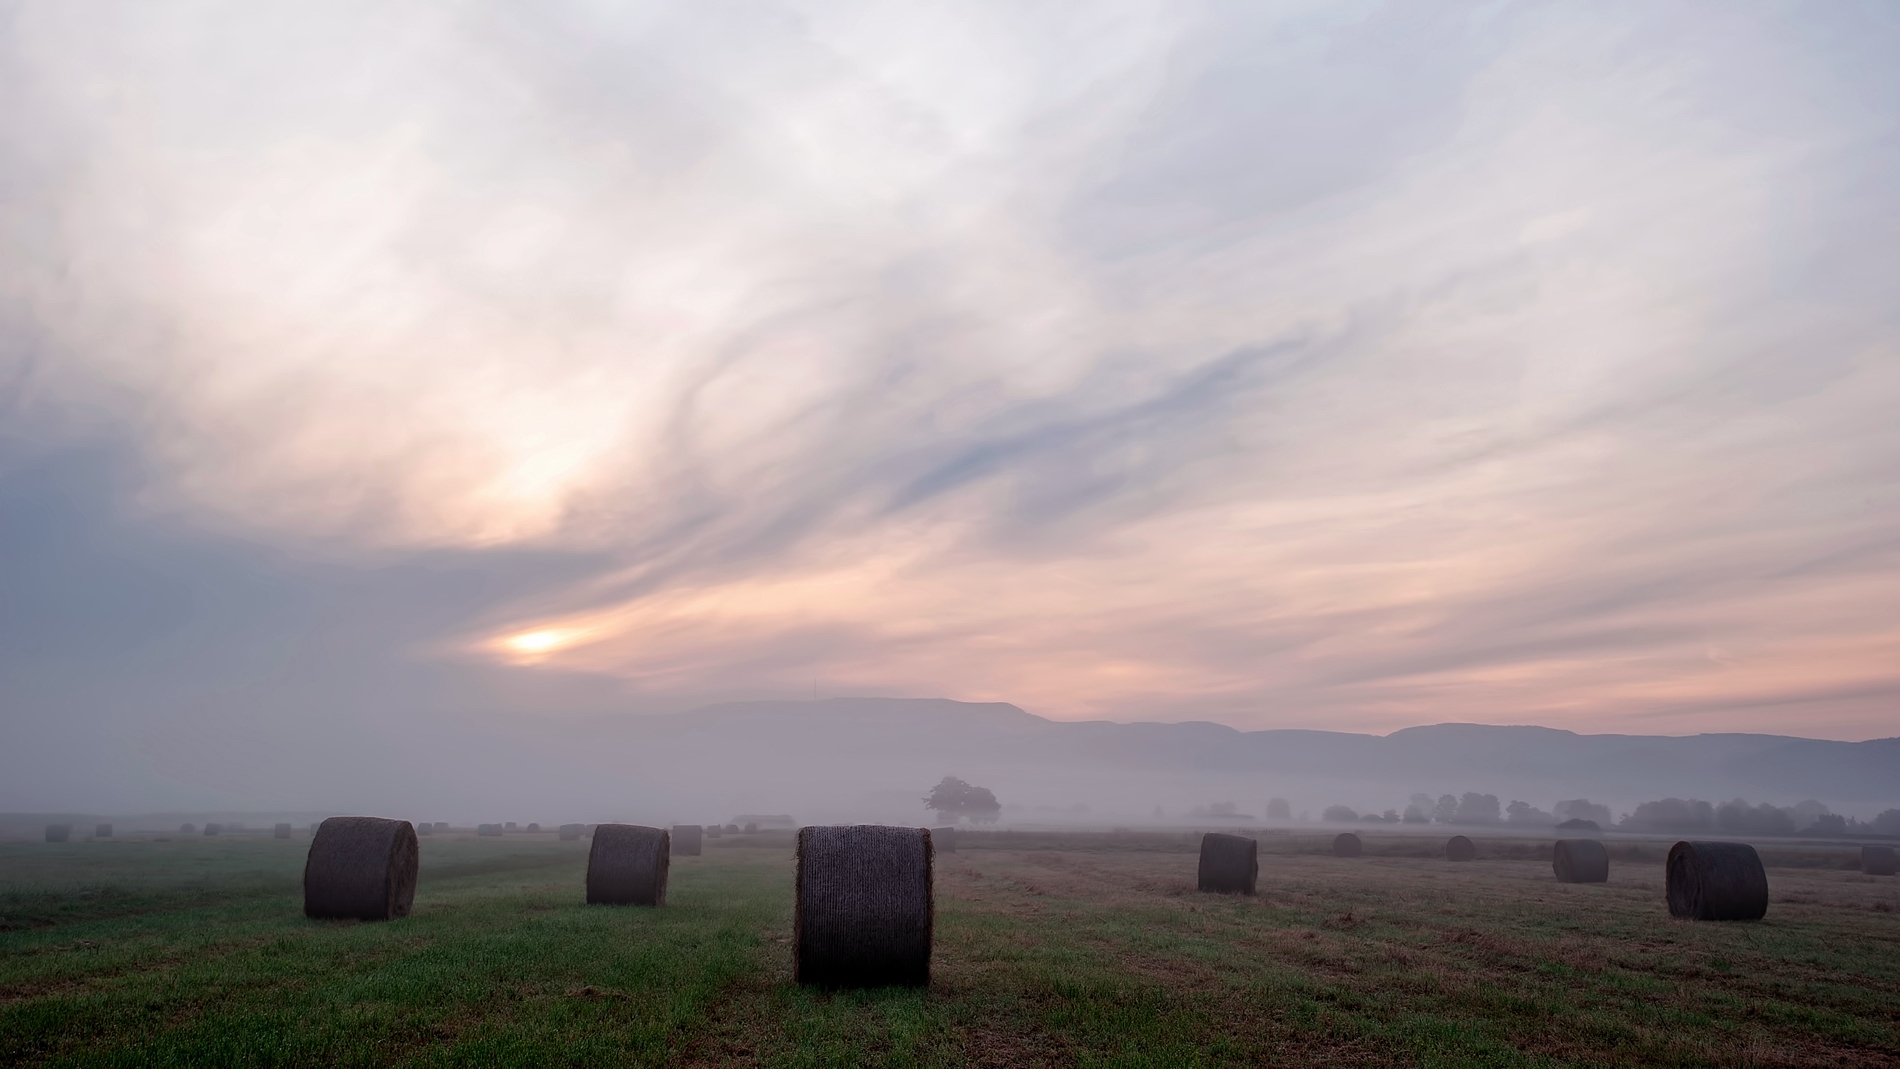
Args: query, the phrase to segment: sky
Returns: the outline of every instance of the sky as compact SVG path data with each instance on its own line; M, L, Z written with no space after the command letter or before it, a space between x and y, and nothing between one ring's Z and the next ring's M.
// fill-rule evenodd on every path
M129 785L162 779L181 738L289 745L297 723L370 738L390 723L497 733L737 699L881 695L1010 702L1052 719L1162 720L1376 732L1447 720L1642 733L1752 731L1859 740L1900 731L1900 12L1887 3L694 3L45 3L0 2L0 714L19 798L79 775Z

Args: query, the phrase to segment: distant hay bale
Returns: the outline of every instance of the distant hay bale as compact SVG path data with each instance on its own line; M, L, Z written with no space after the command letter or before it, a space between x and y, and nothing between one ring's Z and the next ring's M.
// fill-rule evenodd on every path
M934 853L957 853L956 831L955 827L930 828Z
M71 829L70 824L50 824L45 827L45 841L49 843L63 843L69 840Z
M582 837L583 825L576 823L562 824L558 830L559 840L564 841L577 841Z
M532 822L525 828L529 832L533 832L538 833L541 829L540 824Z
M1332 847L1334 856L1339 857L1359 857L1363 852L1363 843L1359 836L1350 832L1342 832L1334 838Z
M113 837L113 825L109 823L101 823L96 825L94 834L96 838L109 838Z
M195 825L191 823L182 823L179 828L179 834L194 834L197 830Z
M924 829L863 825L801 828L797 833L795 891L794 977L796 982L825 987L928 986L934 920L932 835Z
M1469 837L1462 835L1454 835L1445 843L1445 856L1448 861L1457 862L1469 862L1475 859L1475 845Z
M332 817L323 821L312 839L304 872L305 916L312 918L384 920L407 916L411 910L419 870L419 848L415 830L408 821L369 817Z
M513 831L517 830L517 826L516 822L505 822L504 827L506 831Z
M1864 874L1875 875L1895 875L1900 865L1900 853L1890 846L1864 845L1861 852L1861 869Z
M434 830L438 832L447 832L450 826L449 826L448 822L442 821L433 823Z
M478 836L483 837L500 837L503 833L501 824L487 823L478 825L477 832Z
M699 825L674 825L671 830L671 851L684 856L700 856L702 852L703 827Z
M717 824L704 825L704 837L709 838L716 839L721 837L723 833L723 827Z
M320 823L314 822L308 826L308 834L314 836L317 832L320 826Z
M1599 841L1584 839L1566 839L1555 842L1552 859L1553 871L1558 881L1568 883L1587 883L1608 882L1609 858L1606 847Z
M593 904L664 906L670 864L670 838L667 831L650 827L621 824L601 824L596 826L590 851L586 881L586 902Z
M1223 833L1209 833L1202 835L1198 869L1198 891L1209 893L1255 895L1258 871L1257 841L1252 838Z
M223 831L223 827L220 823L211 822L204 825L202 833L205 836L217 836Z
M290 839L292 832L292 825L288 823L278 823L274 826L273 833L274 838L279 839Z
M727 834L738 834L741 830L737 824L727 824L724 829Z
M1764 868L1755 849L1748 844L1716 841L1679 841L1669 851L1666 864L1666 896L1671 915L1680 918L1703 920L1754 920L1764 916L1768 902L1768 887Z
M416 831L419 836L431 835L434 829L432 824L428 822L419 822L414 825Z
M749 822L745 824L743 829L746 834L753 834L758 832L760 826L755 822Z

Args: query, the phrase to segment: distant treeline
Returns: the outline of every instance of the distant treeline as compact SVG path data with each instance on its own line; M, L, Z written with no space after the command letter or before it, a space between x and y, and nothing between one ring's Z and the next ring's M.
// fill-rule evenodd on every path
M1425 794L1414 794L1403 812L1390 808L1381 813L1361 813L1346 805L1328 806L1320 817L1327 822L1387 823L1548 827L1578 822L1641 832L1715 832L1741 835L1900 836L1900 809L1889 809L1867 822L1831 812L1826 805L1812 800L1783 808L1767 803L1753 805L1741 799L1720 803L1674 797L1643 803L1617 821L1608 806L1581 799L1559 801L1550 813L1519 800L1502 806L1497 795L1468 792L1459 797L1447 793L1435 799ZM1277 799L1269 805L1269 811L1285 811L1285 803Z

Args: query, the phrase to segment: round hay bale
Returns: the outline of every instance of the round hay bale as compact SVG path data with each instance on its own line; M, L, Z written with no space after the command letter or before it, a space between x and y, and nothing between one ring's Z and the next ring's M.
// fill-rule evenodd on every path
M406 821L369 817L332 817L323 821L311 841L304 874L305 916L312 918L387 920L410 914L418 878L419 850L415 829Z
M113 825L109 823L101 823L96 825L94 834L96 838L108 838L113 837Z
M1590 883L1607 882L1609 873L1609 858L1606 847L1600 841L1585 839L1563 839L1554 844L1552 862L1557 881L1568 883Z
M799 983L825 987L928 986L934 920L932 835L927 829L860 825L801 828L797 833L795 891L794 978Z
M516 822L505 822L504 827L506 831L513 831L518 830Z
M1469 862L1475 860L1476 851L1474 842L1468 837L1463 835L1456 835L1448 839L1445 845L1445 856L1448 861L1455 862Z
M414 824L415 830L419 836L424 836L431 835L434 829L432 824L428 822L419 822Z
M63 843L69 840L71 828L70 824L50 824L45 826L44 837L47 843Z
M702 851L703 828L699 825L674 825L671 830L671 851L684 856L700 856Z
M273 833L273 837L277 839L290 839L292 832L292 825L288 823L278 823L274 826Z
M723 827L717 824L704 825L704 836L707 838L716 839L721 837L723 833Z
M601 824L596 826L590 851L586 882L586 902L592 904L664 906L670 866L670 837L667 831L651 827L620 824Z
M500 837L503 833L502 826L498 824L490 823L478 825L477 832L480 837Z
M1900 853L1890 846L1864 845L1861 852L1861 869L1864 874L1875 875L1895 875L1900 868Z
M195 825L191 823L185 823L180 825L179 830L179 834L194 834L197 830Z
M213 822L209 822L204 825L201 835L208 836L218 836L223 830L223 824Z
M562 824L557 831L560 841L577 841L582 837L583 825L576 823Z
M526 829L529 832L539 833L542 830L538 822L531 822Z
M1749 844L1713 841L1679 841L1669 851L1666 864L1667 903L1673 917L1701 920L1751 920L1763 917L1768 903L1768 887L1764 868L1755 849Z
M435 831L440 832L447 832L450 826L449 826L448 822L435 822L433 826Z
M930 828L933 848L936 853L957 853L956 831L955 827Z
M1334 838L1332 846L1334 857L1359 857L1363 852L1363 844L1359 836L1350 832L1342 832Z
M1223 833L1209 833L1202 835L1198 869L1198 891L1208 893L1255 895L1258 872L1257 841L1252 838Z
M744 825L743 831L747 834L754 834L758 832L760 826L755 822L749 822Z

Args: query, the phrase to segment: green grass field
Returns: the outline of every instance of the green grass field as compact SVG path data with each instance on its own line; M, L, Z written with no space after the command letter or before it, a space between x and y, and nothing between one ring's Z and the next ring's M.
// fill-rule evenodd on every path
M1672 922L1664 910L1659 846L1616 860L1610 885L1557 885L1535 844L1480 842L1480 860L1457 866L1429 856L1431 844L1372 841L1374 856L1345 861L1320 854L1320 839L1264 838L1260 894L1251 900L1197 895L1191 839L1183 835L965 835L963 851L938 858L935 976L928 991L811 992L790 983L791 868L789 835L708 841L705 857L675 859L665 909L590 907L580 904L586 845L543 836L426 838L415 916L395 923L311 922L300 916L304 837L0 843L0 1064L217 1065L1491 1065L1900 1066L1900 885L1837 867L1842 851L1768 856L1772 896L1768 919L1743 925Z

